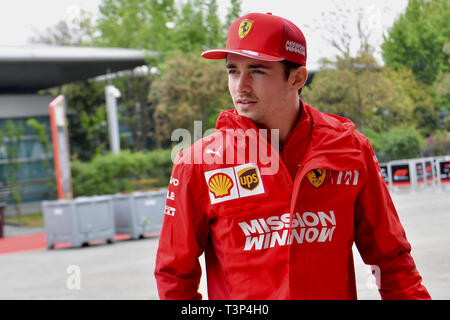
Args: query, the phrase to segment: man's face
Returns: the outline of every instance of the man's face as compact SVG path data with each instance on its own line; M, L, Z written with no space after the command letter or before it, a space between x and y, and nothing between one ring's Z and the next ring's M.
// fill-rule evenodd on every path
M268 119L279 116L278 112L283 112L283 108L287 102L288 94L288 82L285 77L284 65L280 62L271 62L258 60L234 54L228 54L227 59L228 84L230 93L235 107L239 114L246 117L259 124L266 124Z

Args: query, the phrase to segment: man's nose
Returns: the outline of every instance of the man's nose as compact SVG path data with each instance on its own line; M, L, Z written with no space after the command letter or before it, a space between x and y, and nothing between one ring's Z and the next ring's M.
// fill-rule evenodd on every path
M250 76L243 73L240 77L238 81L237 88L239 93L246 93L251 92L251 81Z

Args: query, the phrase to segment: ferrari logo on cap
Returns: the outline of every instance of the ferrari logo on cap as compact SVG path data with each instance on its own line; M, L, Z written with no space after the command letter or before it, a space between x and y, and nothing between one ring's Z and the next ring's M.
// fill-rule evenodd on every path
M324 169L313 169L307 173L307 176L311 184L316 187L320 187L323 183L325 179L326 175L326 170Z
M251 29L253 24L253 21L246 19L244 19L240 24L238 32L241 39L242 39L247 36Z

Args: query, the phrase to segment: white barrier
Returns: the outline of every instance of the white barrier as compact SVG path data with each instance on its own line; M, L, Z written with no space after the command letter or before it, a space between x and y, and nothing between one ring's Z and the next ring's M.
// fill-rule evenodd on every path
M436 163L438 180L438 184L441 190L443 190L450 189L450 156L444 156L436 159Z
M428 187L437 188L443 190L450 189L450 155L446 156L397 160L379 164L386 184L391 191L397 191L404 190L416 192Z

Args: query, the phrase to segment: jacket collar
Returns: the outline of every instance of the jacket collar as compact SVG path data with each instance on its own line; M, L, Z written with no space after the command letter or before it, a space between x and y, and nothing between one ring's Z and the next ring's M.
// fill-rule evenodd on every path
M303 109L309 116L311 120L311 135L307 153L308 158L317 157L323 155L329 157L340 154L344 156L348 161L351 158L359 158L361 152L360 147L355 138L355 126L353 122L340 116L324 113L319 111L311 106L305 104L300 100ZM223 110L219 116L216 125L217 130L235 129L233 130L241 129L245 131L249 129L254 129L257 133L258 127L249 118L239 115L235 109L231 110Z

